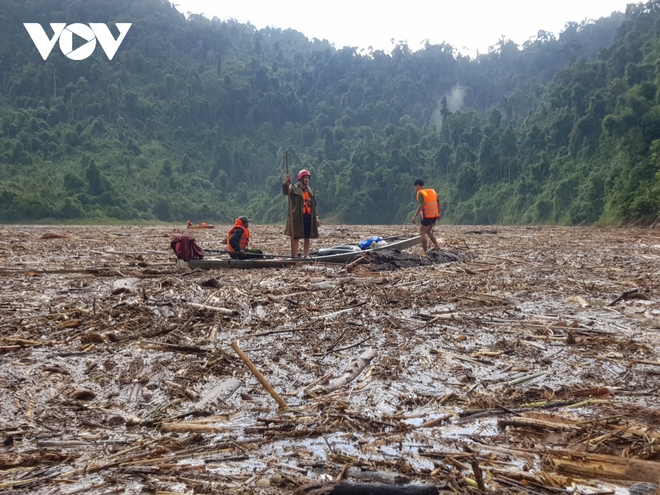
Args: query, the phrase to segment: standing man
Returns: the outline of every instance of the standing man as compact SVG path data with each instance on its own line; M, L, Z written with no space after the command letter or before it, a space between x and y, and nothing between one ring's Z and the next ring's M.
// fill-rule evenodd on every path
M292 245L292 257L298 257L299 251L299 239L303 238L303 253L304 257L308 257L310 248L310 238L319 238L318 229L320 222L318 215L316 199L313 191L309 184L311 174L308 170L304 169L298 173L298 185L292 185L290 175L286 174L286 180L282 187L283 194L289 196L291 213L285 229L285 234L291 236L291 229L293 226L293 237L295 241ZM292 221L294 225L290 225Z
M434 250L439 250L440 248L433 231L433 227L440 218L440 203L437 194L433 189L424 187L424 181L418 178L414 183L417 192L416 197L419 204L417 209L412 219L412 223L416 224L416 217L421 213L421 217L420 232L422 248L426 254L428 247L427 235L430 238L434 246Z

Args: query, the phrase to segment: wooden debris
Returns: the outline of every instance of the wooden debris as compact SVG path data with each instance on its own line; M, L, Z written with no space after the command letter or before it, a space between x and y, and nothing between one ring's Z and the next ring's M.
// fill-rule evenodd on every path
M282 408L288 408L287 403L283 400L266 379L252 363L247 356L241 349L237 340L231 344L232 347L257 379L264 387L280 406Z
M318 330L312 327L297 327L295 328L282 328L273 330L256 333L251 336L255 337L259 337L271 335L276 334L287 333L304 332L309 331L313 331Z
M648 483L638 482L630 486L629 491L629 495L660 495L660 487L656 484L652 483Z
M84 388L76 388L78 389L71 390L66 392L66 395L72 399L78 400L85 401L93 400L97 395L91 390Z
M654 361L642 360L635 359L631 360L632 365L633 364L640 364L654 366L660 366L660 361Z
M375 350L370 348L365 351L358 357L349 363L343 372L340 377L328 379L324 382L318 384L306 392L306 396L311 397L329 393L342 387L353 381L367 366L377 354Z
M509 382L509 385L513 386L523 384L541 377L547 374L544 372L540 372L542 373L537 373L529 375L524 376Z
M211 311L219 313L224 315L231 316L235 316L239 314L238 311L230 309L219 307L210 306L196 303L189 302L188 305L197 309Z
M470 463L475 477L475 480L480 491L484 492L487 491L484 483L482 471L477 460L473 459Z
M447 414L431 420L430 420L419 425L417 428L428 428L436 426L449 419L453 417L453 415L449 414Z
M59 323L60 328L74 328L80 325L81 321L78 319L69 319L71 320L66 320Z
M638 288L627 291L623 292L623 293L611 302L608 304L608 308L613 306L618 302L622 300L626 300L628 297L634 294L638 293L639 289L636 289Z
M38 341L19 338L11 337L4 337L0 339L1 340L10 343L15 344L22 347L30 347L49 346L54 344L52 342L44 341Z
M293 493L312 483L327 493L351 490L400 493L402 488L433 493L559 494L582 489L583 479L608 481L590 486L592 492L623 491L635 479L652 479L660 452L658 398L660 298L657 289L660 238L641 228L500 227L496 233L465 245L467 226L443 225L440 231L448 251L462 249L451 265L438 265L441 255L362 260L354 266L332 265L255 270L188 270L176 268L169 245L173 226L61 226L3 225L0 247L2 290L0 294L0 441L4 449L1 489L32 493L125 491L136 482L145 490L205 493ZM251 369L224 345L238 340L264 379L288 407L270 407ZM253 242L270 253L286 252L280 226L259 225ZM315 245L322 247L352 242L361 227L326 225ZM413 225L379 226L376 235L413 233ZM224 240L202 231L197 241L206 248L222 248ZM612 288L637 289L611 308ZM369 344L374 349L367 365L352 368ZM45 231L66 237L41 239Z
M147 349L155 349L173 352L177 352L198 354L202 354L210 351L196 346L189 346L179 345L161 342L144 341L136 343L141 347Z
M608 399L614 396L614 393L610 389L603 387L596 388L581 390L574 390L570 391L570 395L577 397L588 397L602 399Z
M546 421L540 419L524 417L515 417L511 418L498 420L497 424L501 427L511 426L518 427L529 427L539 429L562 430L564 431L579 430L580 426L575 424Z
M228 426L214 424L210 424L210 422L226 421L226 417L218 416L220 417L214 417L206 418L205 421L166 422L160 424L161 430L165 432L185 432L208 433L224 432L229 430Z
M296 493L300 495L439 495L438 489L432 485L397 485L393 486L381 484L349 483L341 483L337 484L313 484L302 486Z
M346 477L353 478L357 480L374 482L386 484L404 484L410 482L409 478L397 473L377 471L364 470L360 468L352 467L348 467L345 473Z
M445 351L433 349L430 352L433 354L445 354L455 359L466 362L474 364L491 364L482 360L469 357Z
M626 481L639 481L655 483L660 483L660 462L647 461L629 458L598 454L551 449L543 452L548 461L546 466L562 474L590 479L610 479Z
M240 388L242 384L241 381L233 377L231 377L216 384L207 392L201 398L194 406L194 410L201 410L219 399L223 400L226 399Z
M24 466L33 466L41 464L51 465L53 464L60 463L67 459L70 455L48 451L32 454L19 454L15 453L11 454L0 454L0 470L6 470L13 469Z
M113 281L112 292L113 295L126 294L131 294L136 293L137 285L141 279L138 278L125 278Z

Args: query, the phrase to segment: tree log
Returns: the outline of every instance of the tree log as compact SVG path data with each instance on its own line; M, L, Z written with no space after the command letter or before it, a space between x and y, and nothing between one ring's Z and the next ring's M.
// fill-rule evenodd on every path
M542 452L550 458L549 466L561 474L582 477L588 479L611 479L643 482L660 483L660 463L629 458L572 451L551 450Z
M302 486L296 493L302 495L439 495L437 487L433 485L395 485L356 483L341 483L339 484L317 484Z
M348 477L353 478L357 480L396 485L402 485L410 481L410 479L396 472L372 471L366 470L356 467L348 467L345 474Z

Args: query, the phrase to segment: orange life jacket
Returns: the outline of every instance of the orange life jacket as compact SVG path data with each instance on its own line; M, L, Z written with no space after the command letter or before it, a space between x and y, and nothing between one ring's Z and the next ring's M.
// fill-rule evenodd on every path
M232 235L236 229L242 229L243 233L239 242L239 248L243 249L247 248L249 241L250 235L248 229L244 226L242 221L236 218L235 224L229 232L227 238L227 251L231 252L235 252L234 248L231 246L230 241Z
M312 214L311 197L310 192L306 189L302 191L303 201L303 214L307 214L310 215Z
M440 217L439 203L437 193L433 189L428 188L424 189L420 189L419 192L423 198L422 217L430 219Z

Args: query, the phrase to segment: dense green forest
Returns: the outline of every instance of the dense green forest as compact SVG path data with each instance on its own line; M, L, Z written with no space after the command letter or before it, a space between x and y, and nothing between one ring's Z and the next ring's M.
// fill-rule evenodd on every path
M261 29L234 21L182 15L167 0L0 0L0 207L1 222L139 220L230 222L241 213L264 223L284 222L287 202L281 194L287 150L292 171L310 169L322 219L343 223L378 224L406 222L414 210L414 179L423 178L440 193L445 221L453 223L650 224L660 216L660 0L628 5L627 11L593 21L569 22L558 36L543 31L520 46L505 38L495 40L492 49L473 58L461 54L448 44L428 44L415 52L402 42L389 53L335 46L293 30ZM50 23L107 23L117 37L116 23L133 23L112 61L98 48L88 59L75 61L64 56L57 45L44 61L22 24L37 21L51 37Z

